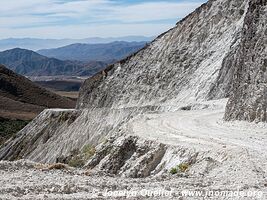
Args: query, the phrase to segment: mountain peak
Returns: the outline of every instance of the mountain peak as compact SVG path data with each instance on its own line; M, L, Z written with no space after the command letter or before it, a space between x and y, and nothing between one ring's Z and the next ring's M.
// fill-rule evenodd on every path
M4 52L15 52L28 53L32 53L37 54L37 53L31 50L21 48L17 47L16 48L10 49L3 51Z

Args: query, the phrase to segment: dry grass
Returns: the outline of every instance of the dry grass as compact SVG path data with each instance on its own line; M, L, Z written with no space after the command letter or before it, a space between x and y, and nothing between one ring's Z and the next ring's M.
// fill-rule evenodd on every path
M4 110L0 110L0 117L7 119L16 120L24 120L29 121L35 118L38 114L39 113L29 112L13 112Z
M35 167L35 169L42 170L42 171L55 170L69 169L69 166L65 164L61 163L55 163L53 164L37 164Z
M93 175L92 174L91 170L88 170L83 174L87 176Z
M32 119L38 115L44 108L44 107L39 106L25 103L8 98L0 95L0 117L6 118L9 119L31 120Z
M52 164L48 166L48 170L52 170L55 169L59 170L64 169L68 169L68 166L66 164L58 163L54 163L56 164Z
M73 99L76 99L77 101L79 94L79 92L77 91L70 92L62 91L54 91L55 93L61 96L66 97Z

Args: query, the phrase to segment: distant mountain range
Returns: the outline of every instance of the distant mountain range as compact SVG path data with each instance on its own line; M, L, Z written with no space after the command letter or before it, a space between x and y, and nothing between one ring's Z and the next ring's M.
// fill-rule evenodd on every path
M105 43L110 43L116 41L134 42L149 41L147 42L151 41L155 38L154 37L134 36L127 36L123 37L114 37L104 38L96 37L81 39L50 39L28 38L12 38L4 39L0 40L0 51L2 51L15 48L20 48L32 50L36 51L37 50L43 49L56 48L76 43L98 44L100 43L104 44Z
M2 52L0 52L0 63L6 66L13 71L22 75L31 76L44 76L67 75L76 75L83 76L91 75L106 67L107 64L103 62L92 62L86 63L75 61L64 61L53 58L49 58L41 55L33 51L29 50L16 48Z
M27 76L56 76L60 75L69 76L91 76L105 68L107 65L124 58L142 48L146 45L146 42L112 42L114 43L100 44L74 44L56 49L39 50L39 53L29 50L17 48L0 52L0 63L17 73Z
M66 46L59 48L51 49L47 49L36 51L40 54L48 57L52 57L63 60L72 60L87 61L85 62L92 61L101 61L109 63L114 61L115 60L120 60L137 51L145 46L147 42L111 42L113 43L101 44L74 44Z

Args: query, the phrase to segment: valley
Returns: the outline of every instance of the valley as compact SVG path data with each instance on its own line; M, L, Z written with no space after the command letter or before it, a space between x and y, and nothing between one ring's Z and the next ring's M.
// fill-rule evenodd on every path
M35 84L23 76L19 75L8 69L4 66L0 65L0 136L1 144L8 139L13 136L19 131L33 119L42 111L47 108L55 108L59 107L64 108L74 108L76 99L72 100L61 96L51 92Z
M39 77L27 77L30 79L35 83L40 86L45 88L59 95L70 98L71 99L76 101L78 99L79 91L80 88L83 83L88 77L78 77L70 76L72 77L64 76L41 76Z

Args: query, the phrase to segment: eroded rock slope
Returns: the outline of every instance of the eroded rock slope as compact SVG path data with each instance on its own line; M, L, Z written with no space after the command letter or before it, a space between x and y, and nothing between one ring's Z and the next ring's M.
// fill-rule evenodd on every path
M267 105L267 25L267 0L252 0L249 7L247 15L246 15L244 27L242 33L242 38L241 42L237 47L236 52L232 58L232 66L234 66L234 84L233 89L226 111L225 118L228 120L240 120L255 121L259 122L262 121L267 122L267 117L266 113Z
M216 91L213 86L217 84L220 70L222 67L224 59L228 56L234 46L240 42L240 35L248 6L248 0L211 0L181 21L172 29L158 37L150 44L142 50L127 59L115 64L93 78L86 81L80 95L78 104L78 108L107 107L114 107L118 108L122 107L152 105L168 105L175 106L183 102L193 102L213 98L224 97L228 95L228 85L231 84L231 76L227 79L219 79L222 85L221 90Z

